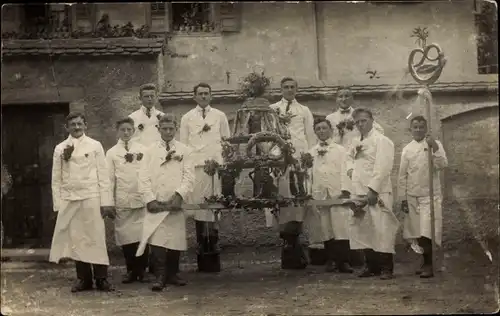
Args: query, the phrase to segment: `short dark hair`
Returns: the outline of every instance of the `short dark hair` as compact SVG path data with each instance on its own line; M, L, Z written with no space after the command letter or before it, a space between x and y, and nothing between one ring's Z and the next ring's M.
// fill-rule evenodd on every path
M122 124L130 123L133 127L135 125L134 120L130 117L125 117L127 118L122 118L116 121L115 126L117 130Z
M212 92L212 89L210 85L206 83L202 82L200 83L195 86L194 85L193 92L195 96L197 93L198 88L202 87L204 88L208 88L210 93Z
M74 111L75 112L70 112L66 117L66 123L70 123L68 122L70 121L77 118L82 118L85 124L86 122L86 118L84 114L80 112Z
M147 83L140 86L139 91L139 95L143 96L142 95L143 91L153 91L157 92L157 88L155 84L151 83Z
M293 81L295 84L297 88L298 86L297 80L293 79L295 78L289 77L284 77L280 82L280 87L287 81Z
M314 119L313 128L317 125L321 123L326 122L329 127L332 128L331 122L325 118L323 117L319 117Z
M373 119L373 115L371 111L365 108L357 108L353 111L352 116L354 118L361 113L366 113L372 119Z
M414 121L426 123L424 124L427 125L427 120L423 117L425 116L420 115L413 117L410 121L410 127L411 125Z
M167 113L163 115L162 115L159 120L158 125L159 127L161 123L174 123L175 126L178 127L178 123L177 119L175 115L171 113Z

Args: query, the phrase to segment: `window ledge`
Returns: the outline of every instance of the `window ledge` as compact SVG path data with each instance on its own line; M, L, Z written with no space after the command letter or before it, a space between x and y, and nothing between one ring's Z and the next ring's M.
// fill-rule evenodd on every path
M168 32L169 35L177 37L218 37L222 36L222 32L215 31L213 32L189 32L171 31L173 32Z

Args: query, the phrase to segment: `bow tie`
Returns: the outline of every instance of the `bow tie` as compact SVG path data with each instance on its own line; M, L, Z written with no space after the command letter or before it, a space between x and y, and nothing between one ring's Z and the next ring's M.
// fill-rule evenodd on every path
M346 110L342 109L340 111L341 114L346 114L350 113L350 109L344 109Z
M324 141L321 141L323 142L320 142L320 146L323 147L328 146L328 142Z

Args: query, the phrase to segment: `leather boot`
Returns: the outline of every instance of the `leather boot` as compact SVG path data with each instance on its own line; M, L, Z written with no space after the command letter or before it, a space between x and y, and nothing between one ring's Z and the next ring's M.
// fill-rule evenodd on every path
M422 254L422 261L419 268L415 271L416 276L417 275L420 275L422 273L424 266L425 262L425 254ZM425 247L425 242L422 237L421 237L417 239L418 244L423 250Z
M180 269L180 251L168 249L166 255L166 279L165 283L174 285L179 286L183 286L187 284L187 282L181 278L180 278L178 274Z
M292 196L296 196L300 193L299 192L296 182L296 174L294 171L290 171L289 176L289 186L290 192Z
M353 273L353 270L349 264L349 253L350 249L349 244L349 240L335 240L335 244L336 258L335 258L337 270L341 273Z
M325 266L325 271L328 272L334 272L338 269L335 268L337 268L335 264L336 260L335 255L335 239L331 239L324 242L324 246L327 259Z
M166 250L161 247L150 245L150 250L152 254L154 270L155 274L155 280L152 286L152 291L162 291L166 284L166 256Z
M381 273L377 256L376 252L375 252L371 249L366 249L362 252L364 252L365 262L365 267L363 271L357 276L360 277L366 277L377 276Z
M218 230L213 227L214 223L208 222L196 221L196 230L198 246L197 256L198 272L204 272L215 273L221 271L220 252L218 245Z
M76 293L74 292L88 291L93 289L92 273L92 269L91 264L84 262L79 261L75 261L75 266L77 275L77 279L78 279L74 286L71 288L71 292Z
M127 284L135 282L137 278L135 271L136 270L134 265L135 261L135 253L133 253L134 245L135 244L129 244L121 246L122 250L125 259L126 269L127 271L122 280L122 284Z
M114 291L114 289L112 285L107 281L108 273L108 267L107 265L103 265L93 264L92 267L93 267L94 277L96 285L96 288L100 291L110 292Z
M377 253L380 259L381 265L381 274L380 279L384 280L388 280L393 278L393 271L394 267L393 262L393 254L391 253L381 253L379 252Z
M424 264L422 268L422 273L420 274L420 278L430 278L434 276L433 271L433 260L432 255L433 257L432 248L432 240L427 238L423 237L423 241L424 247L423 246L424 252Z

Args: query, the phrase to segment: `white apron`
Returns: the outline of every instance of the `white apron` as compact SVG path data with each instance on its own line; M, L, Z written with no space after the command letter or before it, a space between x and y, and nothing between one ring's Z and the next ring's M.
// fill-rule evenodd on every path
M351 211L349 207L343 206L335 206L331 207L313 207L311 210L311 218L314 222L310 224L308 222L309 240L312 243L323 242L331 239L342 240L348 240L350 237L350 229Z
M399 228L399 222L391 210L393 199L392 194L388 193L383 193L378 196L384 204L384 208L377 204L372 206L367 205L363 214L359 216L351 216L350 239L350 246L352 250L361 249L372 249L377 252L390 253L395 253L395 247L396 235Z
M58 263L61 258L70 258L76 261L80 261L94 264L109 265L109 260L106 246L105 231L105 227L100 210L100 197L74 201L60 200L59 209L50 252L49 261Z
M432 233L430 211L430 197L414 197L408 196L407 199L409 208L409 212L405 216L403 224L403 238L407 240L412 241L422 236L433 240ZM436 244L440 246L442 239L442 200L441 196L434 196L435 238Z
M173 212L167 211L168 212L152 213L146 212L144 219L144 226L141 241L136 254L137 257L141 256L144 252L145 248L148 243L152 245L174 250L183 251L187 250L186 221L185 215L183 211L177 211Z
M114 221L115 227L115 236L116 244L120 246L140 242L142 237L143 221L144 216L147 208L143 207L142 208L128 209L117 209L116 216Z

